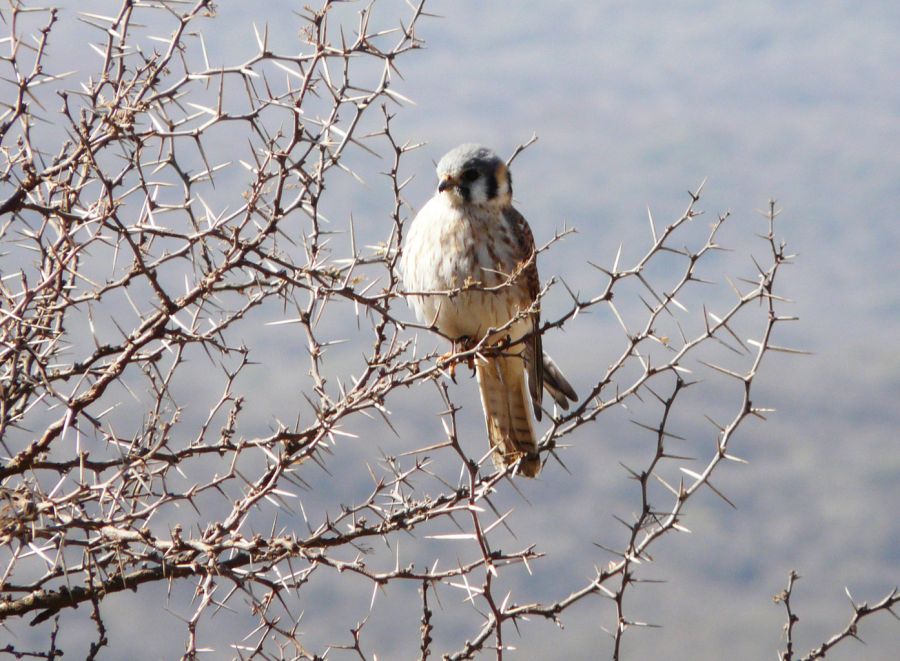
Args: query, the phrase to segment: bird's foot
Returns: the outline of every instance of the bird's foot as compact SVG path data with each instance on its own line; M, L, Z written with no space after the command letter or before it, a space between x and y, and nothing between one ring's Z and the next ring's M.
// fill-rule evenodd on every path
M467 336L465 336L454 343L454 350L458 352L465 352L470 351L477 346L478 342ZM470 355L465 360L467 367L471 370L474 376L475 370L475 362L474 355Z
M452 380L456 382L455 374L457 364L462 361L456 356L460 353L469 351L477 345L477 342L466 336L453 341L451 351L440 356L437 361L438 367L442 369L446 368ZM474 356L469 356L464 359L466 364L474 375L475 369Z
M455 374L457 361L455 358L455 351L452 350L438 357L437 362L438 369L446 369L454 383L456 382Z

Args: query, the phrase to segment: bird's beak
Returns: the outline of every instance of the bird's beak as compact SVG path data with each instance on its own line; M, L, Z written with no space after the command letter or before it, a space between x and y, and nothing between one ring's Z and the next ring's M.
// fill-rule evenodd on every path
M448 175L441 179L438 186L438 191L443 192L449 188L453 188L458 186L458 181L453 177Z

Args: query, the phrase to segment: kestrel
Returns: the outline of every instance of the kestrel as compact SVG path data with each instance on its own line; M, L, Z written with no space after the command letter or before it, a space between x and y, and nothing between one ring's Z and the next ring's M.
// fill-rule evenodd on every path
M561 409L568 409L568 400L577 400L576 394L553 362L543 354L537 300L540 288L533 235L524 217L512 205L512 183L507 165L492 151L476 144L464 144L447 153L437 165L438 191L417 214L406 238L401 267L406 291L415 293L407 298L418 319L452 340L454 349L472 347L490 333L486 344L495 347L504 343L503 352L490 351L476 357L475 366L495 466L501 469L518 461L517 473L531 477L538 475L541 465L528 402L530 398L537 420L541 419L542 389L546 389Z

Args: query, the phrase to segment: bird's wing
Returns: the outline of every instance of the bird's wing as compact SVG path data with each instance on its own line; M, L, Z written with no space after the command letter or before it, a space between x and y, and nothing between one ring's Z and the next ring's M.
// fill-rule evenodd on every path
M504 216L512 231L516 261L518 265L525 265L519 277L526 292L529 305L537 299L540 291L540 281L536 261L536 248L532 232L525 218L512 206L504 210ZM541 407L544 377L543 372L543 356L541 335L539 334L540 310L535 310L531 315L530 335L525 343L525 357L529 389L535 416L539 422L543 416Z
M573 388L554 361L545 353L542 360L543 366L543 370L544 388L551 396L557 405L563 410L568 410L570 405L569 400L573 402L577 401L578 397Z

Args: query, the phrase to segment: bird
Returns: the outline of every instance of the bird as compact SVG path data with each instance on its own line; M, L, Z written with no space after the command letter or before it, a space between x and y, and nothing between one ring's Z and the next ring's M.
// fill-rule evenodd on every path
M476 352L474 363L494 466L500 470L514 464L516 474L535 478L542 468L529 407L529 398L537 421L541 419L543 389L548 393L560 408L567 411L570 401L577 401L576 393L553 361L542 352L539 300L540 287L533 234L525 218L512 205L512 178L507 164L492 149L468 142L455 148L442 157L437 165L438 189L415 216L405 237L400 264L408 302L418 320L452 341L454 350L468 350L485 340L483 347L494 347L492 351Z

